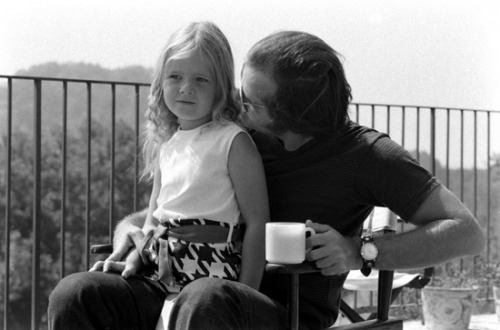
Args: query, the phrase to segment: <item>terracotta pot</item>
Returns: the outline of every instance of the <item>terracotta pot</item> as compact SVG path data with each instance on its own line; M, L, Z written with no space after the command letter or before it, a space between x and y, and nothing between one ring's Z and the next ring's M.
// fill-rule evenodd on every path
M499 321L500 321L500 286L494 286L493 289L494 298L496 314Z
M467 330L470 322L473 307L478 288L465 289L433 287L428 286L422 289L422 304L425 328L429 330Z

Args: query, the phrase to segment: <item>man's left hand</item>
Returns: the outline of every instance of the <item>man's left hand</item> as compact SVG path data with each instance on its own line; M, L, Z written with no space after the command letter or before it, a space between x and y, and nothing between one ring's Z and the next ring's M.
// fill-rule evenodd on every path
M338 231L327 225L312 222L311 220L306 220L306 226L314 229L316 233L306 239L306 247L309 251L306 255L306 260L314 262L316 266L320 269L323 275L334 275L344 273L354 269L361 269L362 261L360 255L359 248L360 242L355 239L342 236Z

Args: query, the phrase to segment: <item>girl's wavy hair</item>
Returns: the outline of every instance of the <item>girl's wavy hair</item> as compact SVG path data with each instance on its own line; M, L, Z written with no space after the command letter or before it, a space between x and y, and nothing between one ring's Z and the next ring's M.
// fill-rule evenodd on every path
M163 83L166 78L166 69L171 59L185 58L195 53L199 54L209 63L211 72L216 88L216 99L219 100L213 108L213 121L236 121L239 113L239 108L234 98L235 91L234 78L234 62L231 48L229 42L222 32L213 22L194 22L182 27L172 34L162 52L153 76L149 97L148 108L146 112L146 125L142 141L142 151L144 159L144 169L141 177L151 179L159 164L159 153L161 144L171 138L179 126L177 118L168 108L163 98Z
M272 99L263 100L268 109L273 122L271 129L278 133L289 130L293 132L312 136L317 139L324 139L335 134L345 126L348 120L348 109L351 98L351 89L346 79L343 67L338 54L320 38L307 33L295 31L280 31L272 34L255 44L248 53L245 64L255 69L272 73L279 88Z

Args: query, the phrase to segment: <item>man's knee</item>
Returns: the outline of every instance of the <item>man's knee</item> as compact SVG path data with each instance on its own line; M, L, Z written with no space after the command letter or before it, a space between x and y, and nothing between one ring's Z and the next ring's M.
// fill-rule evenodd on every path
M78 329L83 329L91 327L90 321L85 304L94 299L95 295L89 295L88 292L95 291L96 284L88 277L87 273L76 273L63 278L53 290L50 295L47 313L49 329L65 329L69 328Z
M49 313L54 310L65 310L70 309L70 306L75 306L75 304L81 304L84 297L88 296L90 292L96 290L94 281L85 280L87 273L75 273L63 278L53 290L49 297Z
M237 311L238 307L228 299L228 292L233 291L229 288L228 281L211 278L201 278L191 283L184 288L178 296L170 314L170 327L178 329L202 329L206 328L221 329L241 329L242 327L238 324L240 321L236 319L240 313Z
M218 300L219 297L222 303L227 300L227 295L230 294L236 290L235 285L239 285L239 283L220 279L207 277L198 279L192 282L182 290L177 299L179 301L186 300L191 304L200 301L202 302L205 307L207 299L214 300Z
M184 288L177 298L170 315L170 327L184 329L203 329L207 328L218 329L277 329L286 328L286 309L271 299L248 286L238 282L211 278L202 278L191 283Z

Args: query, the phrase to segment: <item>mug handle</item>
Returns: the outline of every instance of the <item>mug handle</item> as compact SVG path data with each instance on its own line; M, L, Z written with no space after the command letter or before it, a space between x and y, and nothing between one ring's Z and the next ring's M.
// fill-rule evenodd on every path
M307 238L317 233L315 231L313 228L307 227L305 229L305 234L306 238ZM310 249L306 249L305 253L307 254L308 252L312 250L312 248L308 248Z
M307 238L317 233L315 231L313 228L307 227L305 228L305 232L306 238Z

